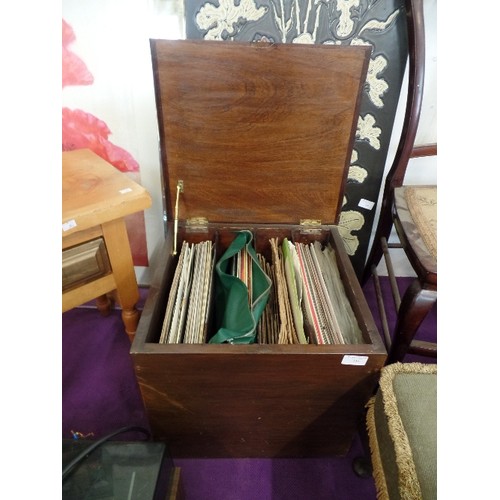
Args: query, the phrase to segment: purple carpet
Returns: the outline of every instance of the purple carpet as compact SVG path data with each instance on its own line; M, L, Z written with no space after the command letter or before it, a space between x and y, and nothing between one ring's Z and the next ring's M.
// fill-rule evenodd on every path
M119 310L114 310L108 317L102 317L96 309L87 305L62 314L62 439L71 439L75 432L96 440L124 426L149 427L129 355L130 343L124 331ZM186 500L255 500L280 499L293 500L324 499L353 500L375 499L374 479L358 477L352 470L352 460L364 454L359 435L356 436L348 456L317 459L181 459L173 458L175 465L181 468L181 478ZM436 307L422 325L418 338L436 341ZM376 322L382 333L373 285L370 281L365 287L366 297ZM143 434L130 432L115 439L142 440ZM148 290L142 288L139 309L143 306ZM399 278L401 293L411 279ZM395 313L387 310L389 326L394 324ZM407 361L434 361L416 356L408 356ZM383 290L389 293L388 281L381 277Z

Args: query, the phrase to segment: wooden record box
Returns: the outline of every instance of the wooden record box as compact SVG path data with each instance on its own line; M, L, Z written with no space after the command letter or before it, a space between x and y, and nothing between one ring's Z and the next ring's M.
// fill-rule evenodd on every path
M308 45L177 40L151 40L151 47L157 106L167 222L166 240L158 251L157 268L130 352L155 440L166 440L174 457L274 457L342 455L348 452L366 403L375 388L387 354L335 224L339 216L357 122L359 103L369 61L370 48L359 46ZM218 258L222 255L239 228L252 231L256 251L270 257L269 239L330 243L337 253L340 276L363 336L363 342L354 345L276 344L159 344L159 337L181 242L214 241Z

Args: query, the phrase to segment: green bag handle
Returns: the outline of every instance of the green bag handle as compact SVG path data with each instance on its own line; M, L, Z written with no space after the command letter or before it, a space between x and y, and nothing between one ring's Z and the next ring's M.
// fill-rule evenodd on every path
M257 323L267 303L271 288L271 280L260 266L256 253L251 243L253 239L252 233L246 229L238 232L235 238L215 267L216 272L215 279L215 316L217 332L208 342L213 343L251 344L255 342ZM240 279L228 272L231 264L231 258L245 247L252 259L252 298L250 307L248 296L248 288Z

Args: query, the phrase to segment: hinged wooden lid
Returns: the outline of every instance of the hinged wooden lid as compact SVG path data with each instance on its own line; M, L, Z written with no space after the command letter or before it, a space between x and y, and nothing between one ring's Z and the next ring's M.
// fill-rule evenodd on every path
M183 190L179 198L179 220L202 216L214 223L259 223L298 224L301 219L319 219L324 224L337 223L356 129L361 89L365 79L371 48L364 46L346 46L251 43L191 40L151 40L152 57L158 114L160 142L168 217L173 218L178 180L183 180Z

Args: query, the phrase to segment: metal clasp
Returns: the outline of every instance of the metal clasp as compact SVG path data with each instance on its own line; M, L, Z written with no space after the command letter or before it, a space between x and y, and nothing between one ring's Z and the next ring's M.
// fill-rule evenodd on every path
M174 232L173 251L173 255L177 255L177 245L178 223L178 219L179 203L180 193L184 191L183 186L183 180L178 180L177 184L176 195L176 200L174 210Z

